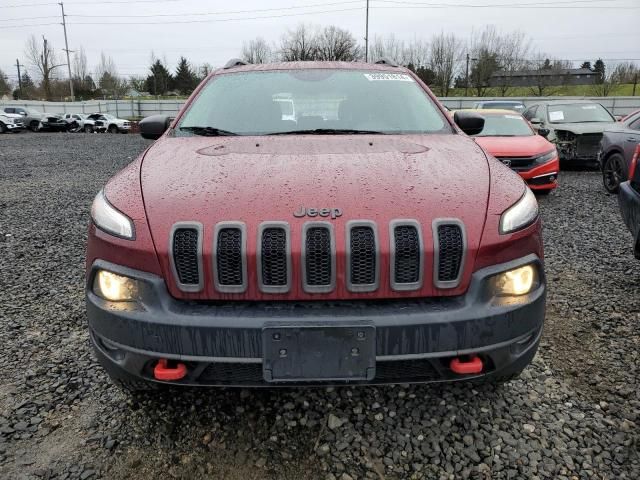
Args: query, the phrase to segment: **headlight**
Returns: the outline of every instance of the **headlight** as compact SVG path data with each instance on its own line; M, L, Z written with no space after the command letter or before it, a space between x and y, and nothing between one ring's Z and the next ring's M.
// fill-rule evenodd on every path
M557 155L557 150L554 148L553 150L536 158L536 163L540 163L541 164L551 160L555 158L558 154Z
M539 284L537 269L534 265L527 265L499 274L493 277L492 282L493 293L497 296L513 296L524 295L536 288Z
M93 202L91 210L91 216L97 227L113 235L132 240L135 238L133 222L125 215L113 207L107 200L102 189L96 196Z
M525 193L518 201L504 212L501 217L499 230L501 234L507 234L521 229L531 224L538 217L538 206L535 196L530 189L526 187Z
M139 290L137 280L110 272L103 270L99 270L96 275L94 281L93 290L95 294L106 300L117 302L122 301L136 301L139 297Z

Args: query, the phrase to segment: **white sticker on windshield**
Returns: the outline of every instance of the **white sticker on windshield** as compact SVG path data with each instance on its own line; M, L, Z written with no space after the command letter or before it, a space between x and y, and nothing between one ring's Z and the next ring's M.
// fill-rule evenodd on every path
M506 116L505 114L505 118L511 119L522 120L524 119L521 116L517 115L511 115L507 114Z
M413 80L410 76L406 74L392 73L365 73L364 76L370 81L398 81L413 82Z
M594 110L598 107L595 105L585 105L581 107L583 108L582 109L588 110L592 110L593 108Z
M549 117L550 121L554 122L556 121L560 121L564 120L564 116L563 111L550 111L549 113Z

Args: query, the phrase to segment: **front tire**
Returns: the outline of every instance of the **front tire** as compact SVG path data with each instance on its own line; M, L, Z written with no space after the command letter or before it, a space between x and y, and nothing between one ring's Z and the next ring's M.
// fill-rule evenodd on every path
M2 134L6 133L7 129L5 125L3 124L5 123L0 122L0 134Z
M115 125L110 125L108 128L108 133L114 134L118 133L118 127Z
M627 180L628 173L627 170L627 166L623 156L618 153L614 153L606 158L602 168L603 184L606 191L611 194L617 194L621 183Z
M38 121L32 121L29 125L30 130L34 132L38 132L41 128L41 123Z
M84 128L84 132L87 133L93 133L93 127L90 125L85 125Z

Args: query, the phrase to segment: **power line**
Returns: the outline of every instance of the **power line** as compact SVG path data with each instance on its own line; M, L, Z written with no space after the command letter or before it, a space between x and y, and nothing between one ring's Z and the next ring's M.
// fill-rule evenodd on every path
M566 0L554 2L541 3L537 2L519 3L485 4L468 4L452 3L430 2L418 2L399 0L372 0L378 3L385 3L406 6L403 8L442 8L446 7L459 8L552 8L577 9L590 8L599 9L603 8L610 9L631 9L640 8L639 6L628 6L606 5L588 6L576 5L584 3L600 3L605 2L610 3L618 0ZM377 6L374 8L398 8L396 7L381 7ZM567 6L560 5L565 3Z
M104 0L91 6L94 7L111 4L127 4L150 3L160 3L179 2L183 0ZM38 3L34 4L20 4L8 5L0 6L0 9L17 8L21 8L41 6L57 6L57 3ZM68 3L68 5L85 5L86 7L86 2L74 1Z

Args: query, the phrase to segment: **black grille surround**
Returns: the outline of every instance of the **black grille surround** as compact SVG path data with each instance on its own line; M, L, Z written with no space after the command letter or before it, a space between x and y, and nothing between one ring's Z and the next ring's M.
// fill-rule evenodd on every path
M180 222L173 226L170 236L170 255L173 274L179 289L186 292L196 292L201 290L203 286L202 251L202 225L195 222Z
M285 293L289 291L291 286L291 275L290 232L289 225L285 222L266 222L260 225L257 242L257 257L258 279L260 290L266 293Z
M374 222L354 220L347 223L346 232L346 283L348 291L357 292L368 292L377 290L379 286L379 249L376 226Z
M458 286L461 279L465 256L466 248L466 236L464 225L458 219L438 219L433 222L434 252L434 283L437 288L454 288Z
M392 289L398 291L418 290L422 287L424 263L424 252L421 228L420 224L414 220L395 220L390 223L390 249L391 253L390 270L390 281Z
M303 288L306 293L325 293L333 291L335 287L335 245L333 227L329 222L308 222L303 225L302 248L302 266Z
M216 289L221 292L234 293L241 293L245 291L247 286L246 247L246 227L243 223L237 222L226 222L217 224L215 229L213 251L214 281Z

